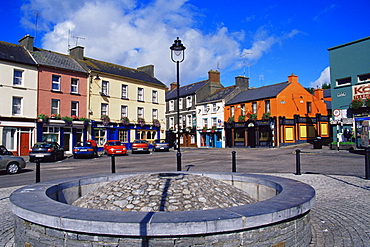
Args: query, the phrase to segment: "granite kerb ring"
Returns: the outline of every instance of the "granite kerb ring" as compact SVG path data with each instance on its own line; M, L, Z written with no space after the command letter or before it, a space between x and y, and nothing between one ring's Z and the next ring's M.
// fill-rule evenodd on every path
M17 190L10 195L11 210L17 217L33 223L60 230L102 235L139 236L177 236L218 233L223 232L238 231L272 224L294 218L309 212L315 202L315 190L310 186L298 181L274 176L255 174L205 172L170 172L165 173L179 173L200 175L223 181L240 188L250 190L249 192L254 195L259 202L241 206L208 210L163 212L136 212L114 211L82 208L70 205L75 200L105 183L138 174L139 173L109 174L71 178L48 181L26 186Z

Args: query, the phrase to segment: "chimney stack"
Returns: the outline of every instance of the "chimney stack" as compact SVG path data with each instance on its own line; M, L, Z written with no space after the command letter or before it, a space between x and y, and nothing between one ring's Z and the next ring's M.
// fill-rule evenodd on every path
M77 47L72 48L69 50L70 54L74 59L79 60L83 60L84 56L84 47L80 46L75 46Z
M145 65L147 66L138 67L137 70L144 72L152 77L154 77L154 65Z
M210 70L208 73L209 77L209 81L212 83L220 83L220 72L216 70Z
M20 46L21 45L24 46L27 50L32 51L33 51L34 43L34 37L30 36L31 35L27 35L25 36L18 41Z
M238 76L236 77L235 78L235 83L236 87L240 88L241 91L247 90L249 87L249 78L248 78L244 76Z
M290 82L293 83L291 82L298 83L298 76L294 75L294 73L293 73L289 76L288 77L288 82Z
M177 82L172 82L170 85L170 91L175 90L173 89L177 89Z

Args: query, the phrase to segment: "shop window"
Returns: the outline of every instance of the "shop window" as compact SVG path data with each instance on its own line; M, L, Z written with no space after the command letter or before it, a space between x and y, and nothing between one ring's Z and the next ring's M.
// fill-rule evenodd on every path
M119 130L119 141L126 143L128 142L128 131L126 130Z
M58 127L43 127L42 141L57 142L59 143L59 138L60 128Z
M3 132L3 143L2 143L6 148L10 150L14 150L16 149L15 144L15 140L17 140L16 135L17 128L12 128L4 127Z
M106 141L106 133L105 129L94 129L94 137L96 142L99 146L103 146Z
M235 130L235 142L244 142L245 138L245 130L242 128L238 128L236 129Z
M286 127L285 130L285 141L294 141L294 131L293 127Z

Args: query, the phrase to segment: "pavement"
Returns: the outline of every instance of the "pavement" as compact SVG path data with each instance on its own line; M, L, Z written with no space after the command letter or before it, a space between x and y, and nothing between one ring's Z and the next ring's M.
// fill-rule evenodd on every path
M348 246L370 246L370 181L358 176L311 174L296 175L289 173L263 173L265 174L294 179L311 185L316 191L316 202L311 211L311 220L313 236L310 246L318 247L325 246L347 247ZM12 192L21 186L0 189L0 246L10 247L14 246L14 228L13 217L9 207L9 197ZM343 151L330 150L324 146L323 149L311 149L310 152L322 153L329 152L349 152Z

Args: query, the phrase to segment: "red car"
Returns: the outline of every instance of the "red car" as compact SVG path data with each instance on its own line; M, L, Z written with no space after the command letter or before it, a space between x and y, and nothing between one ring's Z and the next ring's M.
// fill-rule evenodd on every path
M118 140L110 140L106 142L104 146L104 152L108 155L122 155L127 153L127 150L125 144L124 144Z

